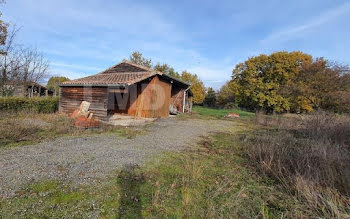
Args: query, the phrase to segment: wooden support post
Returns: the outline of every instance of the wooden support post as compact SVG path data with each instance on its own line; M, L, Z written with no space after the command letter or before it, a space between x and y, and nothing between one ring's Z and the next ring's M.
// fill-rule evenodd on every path
M190 97L190 113L192 113L192 108L193 102L192 101L192 97Z

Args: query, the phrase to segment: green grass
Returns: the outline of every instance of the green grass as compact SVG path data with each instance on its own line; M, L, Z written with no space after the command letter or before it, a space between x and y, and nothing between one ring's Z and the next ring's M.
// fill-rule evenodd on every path
M105 179L96 185L73 187L57 181L46 180L25 186L23 190L17 192L17 196L13 198L1 199L0 204L0 218L15 217L54 218L71 217L138 218L144 217L155 218L238 218L277 218L299 216L303 213L301 206L295 198L279 190L271 179L259 176L255 170L250 167L249 163L241 153L241 146L237 144L237 136L229 133L217 133L209 137L203 138L198 147L186 152L169 153L153 159L144 167L126 166L112 178Z
M233 110L225 109L219 109L211 108L200 106L193 106L193 112L196 113L197 113L202 116L218 118L222 118L229 114L230 113L235 113L244 118L251 117L255 115L254 113L249 112L238 109L231 109Z
M24 189L16 192L16 197L8 199L4 199L0 201L0 218L89 218L97 215L111 218L115 217L118 210L118 202L119 198L118 193L118 185L115 180L110 180L93 187L84 187L74 188L57 181L49 180L43 180L43 181L25 186Z

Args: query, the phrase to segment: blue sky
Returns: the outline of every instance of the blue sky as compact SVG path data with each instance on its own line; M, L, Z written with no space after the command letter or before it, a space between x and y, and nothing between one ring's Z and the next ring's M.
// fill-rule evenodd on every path
M154 1L74 0L7 0L7 3L1 6L4 19L21 27L17 40L20 44L34 46L43 51L50 61L52 74L66 76L72 79L96 73L129 57L132 51L140 51L155 62L168 63L178 71L187 70L198 75L207 85L217 89L229 79L234 66L252 56L282 50L292 51L300 50L316 57L322 57L345 64L350 64L350 0L298 0L282 1L278 0L212 1L207 0L183 1Z

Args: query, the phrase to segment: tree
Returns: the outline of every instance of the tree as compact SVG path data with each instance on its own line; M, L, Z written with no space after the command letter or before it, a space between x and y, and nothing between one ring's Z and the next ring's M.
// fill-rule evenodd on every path
M197 104L202 103L205 97L206 90L205 89L204 83L200 80L196 74L192 74L186 71L183 71L181 75L181 79L186 82L191 84L191 91L192 91L194 96L193 98L193 102Z
M160 64L159 62L154 66L154 70L158 71L159 72L163 72L161 73L167 74L169 73L170 67L168 64Z
M238 104L252 110L263 110L267 112L284 112L289 111L291 107L287 90L284 88L292 86L294 80L299 74L303 66L312 63L312 58L310 55L299 52L276 52L268 56L266 55L262 55L250 58L246 61L237 65L233 72L232 78L238 87L238 95L235 97Z
M331 110L340 112L349 110L344 110L350 103L346 103L350 98L345 98L348 96L350 97L350 93L348 89L349 79L349 69L347 66L343 66L333 62L334 63L328 61L323 58L317 58L313 63L304 65L300 73L295 79L293 85L286 87L286 92L290 96L291 106L294 107L290 110L293 112L308 112L318 108Z
M137 51L136 51L132 53L129 59L132 62L136 64L144 66L150 68L152 68L152 60L150 59L144 58L142 54L143 53L141 53Z
M246 61L237 65L233 71L232 80L223 86L218 95L218 103L224 104L232 100L240 106L253 110L263 110L267 112L293 112L297 113L310 112L318 108L331 110L339 112L350 112L350 84L349 67L330 62L322 58L313 59L311 55L305 54L301 52L277 52L270 55L262 55L250 58Z
M180 79L181 79L181 75L176 71L175 72L174 68L171 67L168 72L168 76L169 75L175 78Z
M71 80L69 78L60 76L55 76L57 77L51 77L48 82L47 85L48 89L54 91L55 96L58 96L59 92L59 84L63 82Z
M8 23L4 22L1 18L2 14L0 11L0 46L5 45L8 33ZM0 4L3 4L4 2L4 0L0 0ZM2 53L1 49L0 52L1 53Z
M203 102L203 105L206 106L211 107L215 107L216 105L216 93L214 89L210 87L207 90L205 98Z
M49 67L49 63L42 53L35 48L28 47L26 48L15 44L15 39L17 32L20 30L14 26L8 35L5 43L2 47L2 52L0 55L0 69L1 73L0 78L0 91L2 96L6 96L9 93L8 86L5 85L10 81L21 83L30 82L37 82L45 77L48 73Z
M0 95L5 96L12 92L11 91L6 85L9 81L16 80L18 76L19 78L20 73L20 69L22 65L22 51L17 47L19 46L14 45L14 40L19 29L14 26L11 31L8 35L4 45L1 46L0 61L0 67L1 71L0 80Z
M22 65L20 69L20 76L19 80L21 81L28 82L37 82L47 76L49 68L49 62L44 56L44 55L35 48L27 48L22 51Z
M154 67L155 70L163 73L178 79L182 78L181 77L181 75L177 72L175 71L173 67L171 67L167 64L164 63L164 64L157 63Z
M229 104L232 105L234 105L236 101L235 100L239 93L239 91L238 87L239 87L235 81L232 80L223 85L218 93L217 98L217 104L223 106L225 106Z

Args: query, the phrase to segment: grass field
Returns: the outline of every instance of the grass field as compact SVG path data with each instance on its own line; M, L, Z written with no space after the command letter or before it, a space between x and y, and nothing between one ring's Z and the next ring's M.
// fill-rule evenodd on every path
M196 113L197 113L202 116L218 118L222 118L226 116L230 113L235 113L239 115L241 117L245 118L254 116L254 113L249 112L238 109L217 109L200 106L193 106L193 112Z

